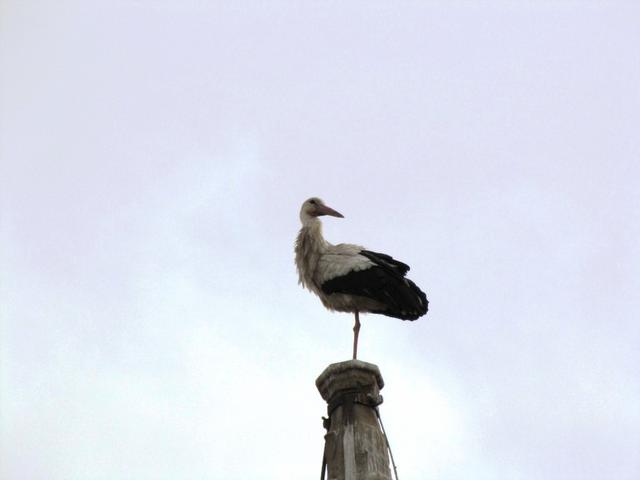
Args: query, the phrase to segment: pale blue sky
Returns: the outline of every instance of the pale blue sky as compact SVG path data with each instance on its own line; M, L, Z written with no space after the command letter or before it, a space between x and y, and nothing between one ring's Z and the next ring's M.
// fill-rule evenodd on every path
M0 5L0 180L1 196L0 477L10 479L315 479L319 476L325 408L313 382L327 364L350 357L352 316L328 313L314 296L298 287L292 251L301 201L316 194L346 217L325 220L325 235L333 242L354 242L392 255L412 266L411 277L428 293L432 311L414 324L376 315L363 318L360 358L378 364L386 381L382 411L402 479L632 480L640 477L640 217L640 9L635 2L297 2L117 1L113 2L4 0Z

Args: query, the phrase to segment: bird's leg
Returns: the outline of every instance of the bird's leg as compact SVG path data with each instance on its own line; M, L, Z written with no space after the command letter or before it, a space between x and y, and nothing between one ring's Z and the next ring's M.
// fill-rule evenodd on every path
M358 310L355 310L355 323L353 329L354 334L353 353L353 359L355 360L357 357L358 338L361 324L360 323L359 318L359 314Z

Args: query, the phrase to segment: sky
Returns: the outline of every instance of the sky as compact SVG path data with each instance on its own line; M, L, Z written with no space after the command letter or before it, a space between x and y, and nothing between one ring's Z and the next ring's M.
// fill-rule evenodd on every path
M333 243L354 242L411 264L410 277L429 295L430 313L413 323L371 314L362 318L359 358L379 365L385 381L381 411L402 479L476 480L630 480L640 478L640 90L640 6L635 2L213 2L190 0L41 1L1 0L0 13L0 477L14 480L185 479L314 479L319 477L326 410L313 382L328 364L350 359L352 316L326 311L317 298L299 286L292 255L301 203L315 195L346 216L324 220L324 236Z

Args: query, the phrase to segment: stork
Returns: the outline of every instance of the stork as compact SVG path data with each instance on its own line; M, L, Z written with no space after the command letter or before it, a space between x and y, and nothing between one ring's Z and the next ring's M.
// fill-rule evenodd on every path
M405 276L411 267L387 255L368 250L361 246L345 243L334 245L325 240L322 234L322 225L318 217L326 215L343 218L342 214L329 207L320 198L312 197L303 203L300 212L301 227L295 243L295 261L301 285L317 295L325 307L333 311L355 313L353 349L353 359L357 358L358 339L360 328L359 313L380 314L405 320L414 320L426 314L428 309L428 301L424 292Z

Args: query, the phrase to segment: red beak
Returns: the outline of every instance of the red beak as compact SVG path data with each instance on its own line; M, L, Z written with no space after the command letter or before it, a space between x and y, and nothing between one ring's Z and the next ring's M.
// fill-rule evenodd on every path
M328 215L341 218L345 217L340 213L329 207L325 205L318 205L316 208L316 215L319 216Z

